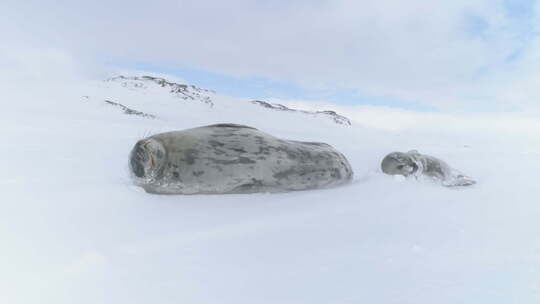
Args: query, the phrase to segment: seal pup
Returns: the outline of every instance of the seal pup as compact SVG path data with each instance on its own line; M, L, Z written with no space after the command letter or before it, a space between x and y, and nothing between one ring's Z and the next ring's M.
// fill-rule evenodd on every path
M345 183L352 179L353 171L346 157L328 144L315 142L304 142L280 139L248 126L233 124L217 124L195 128L158 134L139 140L130 153L129 166L134 183L150 193L161 194L215 194L234 193L279 192L312 189L337 185Z
M381 164L381 168L384 173L391 175L401 175L407 177L411 176L417 179L424 178L439 182L444 186L448 187L467 186L473 185L477 182L460 172L452 168L443 161L432 156L420 154L417 150L412 150L406 153L396 152L388 154L383 160Z

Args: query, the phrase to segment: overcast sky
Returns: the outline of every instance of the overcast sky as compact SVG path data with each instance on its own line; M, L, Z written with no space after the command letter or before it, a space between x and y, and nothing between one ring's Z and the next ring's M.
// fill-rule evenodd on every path
M323 0L277 1L219 0L135 1L21 1L1 0L0 33L3 41L0 47L0 79L15 81L46 81L84 77L98 78L115 69L143 69L168 73L233 94L267 95L273 93L284 98L321 100L327 98L332 102L367 103L371 100L388 105L413 105L445 111L528 111L540 109L540 36L540 7L537 0L457 0L447 1L417 0L401 1L383 0L373 1Z

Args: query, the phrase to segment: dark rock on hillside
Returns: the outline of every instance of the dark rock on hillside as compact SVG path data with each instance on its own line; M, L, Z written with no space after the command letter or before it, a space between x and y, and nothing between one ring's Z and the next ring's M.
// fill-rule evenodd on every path
M124 113L125 114L129 115L133 115L142 117L146 118L155 119L156 117L155 115L149 114L139 111L135 110L125 106L125 105L108 100L104 100L105 103L109 105L118 107L122 109Z
M258 100L254 100L250 102L252 103L269 109L275 110L291 112L296 112L316 116L325 116L330 118L337 124L350 126L351 124L350 120L343 116L338 114L334 111L309 111L303 110L293 109L281 104L275 103L271 103L264 101Z
M135 89L146 89L149 83L153 83L163 88L166 88L171 94L180 99L198 101L208 104L209 106L213 106L212 95L214 95L215 91L204 89L191 85L181 84L169 81L163 78L148 76L118 76L107 79L108 82L115 82L120 83L123 87Z

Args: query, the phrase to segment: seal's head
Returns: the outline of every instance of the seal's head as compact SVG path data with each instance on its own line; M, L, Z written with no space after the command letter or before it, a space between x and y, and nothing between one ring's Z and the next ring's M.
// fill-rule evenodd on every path
M418 167L413 160L410 155L406 153L398 152L394 152L387 155L383 160L381 164L381 168L384 173L391 175L399 175L408 176L414 173L418 170Z
M161 176L162 173L165 166L166 158L166 151L162 143L155 139L151 138L148 138L138 141L135 145L130 154L129 163L130 170L134 179L140 184L147 184L152 182Z

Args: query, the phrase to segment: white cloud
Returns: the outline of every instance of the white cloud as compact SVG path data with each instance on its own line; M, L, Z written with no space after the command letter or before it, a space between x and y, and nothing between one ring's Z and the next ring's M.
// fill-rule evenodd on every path
M45 82L50 81L60 76L63 80L75 77L78 72L79 68L74 58L62 50L49 48L34 49L22 47L17 48L1 46L0 49L0 69L3 71L0 75L0 80L4 81L21 82L32 82L36 81Z
M101 253L96 251L90 251L83 254L75 261L67 265L62 269L62 273L68 276L79 276L97 272L102 271L107 267L108 261L107 257Z
M11 39L23 41L39 50L46 46L65 51L86 64L95 65L105 62L127 63L140 62L170 68L185 66L238 76L255 76L296 83L311 88L351 88L366 96L387 97L426 103L448 109L522 109L536 106L530 100L540 93L533 79L539 76L535 57L540 47L538 37L528 41L527 33L539 28L528 20L513 18L506 9L503 1L474 0L438 1L419 0L398 2L389 0L373 1L335 0L273 2L238 0L225 1L183 0L151 2L115 1L103 8L101 3L74 1L55 6L43 2L8 3L4 31L9 31ZM507 59L521 51L522 55L510 63Z

